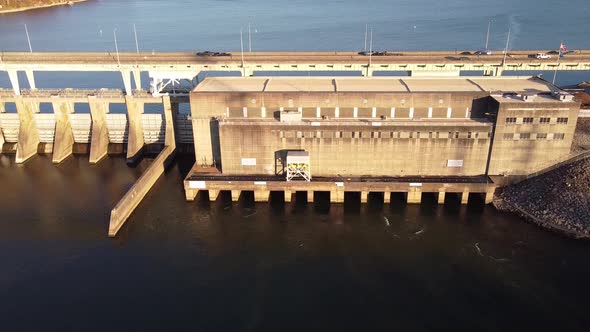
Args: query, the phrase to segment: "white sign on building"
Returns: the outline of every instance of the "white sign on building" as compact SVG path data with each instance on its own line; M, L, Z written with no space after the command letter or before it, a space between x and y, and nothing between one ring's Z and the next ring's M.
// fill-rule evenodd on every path
M242 158L241 161L241 165L244 166L256 166L256 158Z
M447 165L447 167L463 167L463 160L448 160Z

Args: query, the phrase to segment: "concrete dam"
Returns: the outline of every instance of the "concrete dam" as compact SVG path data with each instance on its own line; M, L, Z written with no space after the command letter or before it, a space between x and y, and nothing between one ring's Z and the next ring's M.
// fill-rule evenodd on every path
M515 178L526 176L568 158L580 107L571 94L538 77L502 77L497 75L518 61L523 71L535 65L562 70L590 69L590 58L582 54L551 62L525 59L527 50L509 57L490 56L448 61L449 53L431 52L369 58L352 53L261 53L238 56L205 57L192 54L71 54L59 53L3 54L0 69L7 72L13 89L0 91L0 144L2 153L15 155L16 163L23 163L38 153L51 153L53 162L60 163L73 153L88 153L90 163L97 163L110 153L125 153L129 162L135 162L147 150L158 153L156 159L111 212L109 235L114 236L163 172L166 164L179 152L195 154L195 163L184 182L185 198L191 202L200 192L214 201L222 191L230 192L232 200L238 200L242 192L253 192L255 202L267 202L271 192L282 192L286 203L298 196L312 203L316 194L328 195L331 203L344 203L346 193L358 193L363 204L371 195L388 203L395 196L402 196L407 203L420 203L424 193L435 194L439 203L444 203L447 196L455 194L464 205L475 195L489 203L496 187ZM63 90L37 89L34 71L119 71L123 78L123 89ZM251 76L255 71L311 70L359 70L364 76L325 77ZM398 67L411 69L413 77L374 77L374 70ZM243 77L209 77L199 80L199 73L206 70L236 71ZM461 70L477 66L484 76L458 77ZM141 73L147 71L150 79L150 91L142 89ZM18 71L25 72L30 89L21 89ZM179 111L182 103L190 105L190 113ZM157 111L145 111L150 103L156 105ZM114 111L114 105L124 106L124 113ZM83 108L90 109L87 113L77 111Z

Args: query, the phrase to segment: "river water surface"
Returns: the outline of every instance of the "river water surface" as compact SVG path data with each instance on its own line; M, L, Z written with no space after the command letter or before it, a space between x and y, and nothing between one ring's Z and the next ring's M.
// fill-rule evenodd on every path
M517 218L477 204L462 207L455 202L442 207L427 201L420 205L360 205L253 204L250 198L234 204L226 196L213 203L205 201L185 202L181 182L193 160L179 157L150 193L115 240L106 237L110 210L151 161L145 159L135 169L127 166L123 157L110 157L95 166L88 165L87 156L74 156L56 167L47 156L37 156L24 165L14 165L14 156L0 156L0 329L4 331L71 330L303 331L312 330L347 331L422 331L445 330L510 331L588 331L587 301L590 296L590 245L548 233ZM382 49L473 49L482 47L489 18L493 18L491 44L494 49L502 48L508 23L513 27L513 48L556 48L562 38L573 48L590 48L587 37L590 26L586 16L590 9L586 1L553 2L523 1L477 2L457 0L446 2L406 1L198 1L140 1L102 0L66 7L0 16L0 47L7 51L28 49L23 24L27 22L34 50L111 50L113 29L117 27L121 50L133 50L132 22L137 25L141 49L162 51L207 49L234 50L239 48L239 29L251 22L254 49L295 50L362 49L365 22L374 24L376 46ZM118 75L39 74L39 87L121 86ZM571 82L587 78L587 73L563 74ZM5 77L0 76L0 85L9 86Z

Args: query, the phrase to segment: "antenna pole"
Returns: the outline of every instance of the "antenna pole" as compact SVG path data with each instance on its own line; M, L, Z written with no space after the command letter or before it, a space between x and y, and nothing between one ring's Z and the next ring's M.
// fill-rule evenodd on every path
M365 27L364 45L364 52L368 51L367 50L367 45L368 29L368 24L366 24Z
M139 53L139 49L138 42L136 26L134 23L133 25L135 40L136 48L136 52Z
M29 48L30 52L31 54L32 52L32 48L29 34L28 29L26 24L24 24L26 34Z
M248 46L249 52L252 52L251 34L251 25L252 24L248 23Z
M116 32L117 30L117 28L116 27L113 31L114 37L115 47L116 51L117 61L119 68L121 67L120 64L120 60L118 48Z
M243 36L243 30L241 27L240 32L240 38L241 52L241 56L242 70L245 77L244 60L244 53Z
M370 39L369 56L369 67L371 64L372 56L372 52L373 36L373 30L371 27L370 34Z
M503 58L502 65L503 67L506 61L508 47L510 38L511 29L510 25L509 28L507 38L506 44L504 52L504 56Z
M489 37L491 24L491 18L488 23L487 33L486 38L485 50L488 50L489 41Z

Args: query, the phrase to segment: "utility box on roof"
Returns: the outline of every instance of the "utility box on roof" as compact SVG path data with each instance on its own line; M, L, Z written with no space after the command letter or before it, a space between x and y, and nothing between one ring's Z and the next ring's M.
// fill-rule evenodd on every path
M302 113L297 110L282 110L284 111L280 111L280 122L301 122L302 120Z

